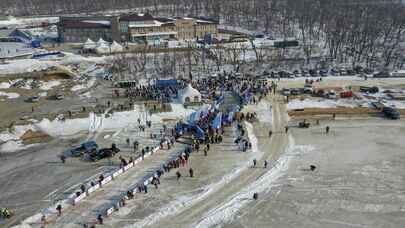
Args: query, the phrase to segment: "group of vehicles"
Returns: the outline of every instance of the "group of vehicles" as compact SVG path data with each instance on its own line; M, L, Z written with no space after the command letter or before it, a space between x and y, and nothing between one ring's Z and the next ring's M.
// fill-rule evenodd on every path
M49 99L58 100L63 100L64 98L64 94L62 93L57 93L48 97ZM28 97L25 101L31 103L35 103L39 102L40 98L40 96L30 96L32 97Z
M99 147L97 143L93 141L87 141L69 151L69 155L73 157L81 157L85 160L95 161L100 160L104 158L113 157L116 153L120 152L120 151L119 147L118 149L115 144L112 144L111 148L105 148L99 149Z
M339 76L354 76L356 75L365 76L369 75L376 78L384 78L394 76L398 77L400 76L405 77L405 70L403 75L399 73L403 71L395 71L392 73L386 70L376 72L374 69L368 68L364 68L360 66L357 66L353 68L338 68L306 69L298 69L291 71L284 70L276 71L267 71L265 70L261 76L269 78L285 78L308 77L316 77Z

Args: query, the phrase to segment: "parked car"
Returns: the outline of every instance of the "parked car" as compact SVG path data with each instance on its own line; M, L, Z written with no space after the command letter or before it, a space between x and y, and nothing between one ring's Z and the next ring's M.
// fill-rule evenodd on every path
M370 93L372 94L377 93L379 92L379 88L375 86L371 87L364 86L360 86L360 91L366 93Z
M337 97L337 95L335 91L334 90L330 90L326 95L327 98L332 99L336 99Z
M102 148L104 149L96 150L90 154L90 159L93 161L95 161L110 157L112 157L116 154L115 153L111 148Z
M319 76L318 75L318 73L316 69L310 69L309 72L310 76L315 77Z
M337 76L341 73L340 72L338 69L334 68L333 67L330 71L331 75L336 76Z
M98 149L98 144L93 141L88 141L84 143L83 143L79 146L70 150L70 152L71 156L76 157L82 156L83 154L93 152Z
M289 89L284 88L283 90L282 88L282 95L287 96L291 95L291 93Z
M395 109L391 107L384 107L382 111L384 115L388 118L396 120L396 119L400 119L400 113Z
M291 95L299 95L300 93L301 92L297 89L291 89L290 91Z
M29 97L26 101L28 102L35 103L39 101L40 99L40 97L38 96L31 96L33 97Z
M353 97L353 92L351 91L342 91L344 92L340 92L340 98L349 98Z
M367 68L366 68L362 71L366 74L372 74L374 72L373 69Z
M364 72L364 70L362 66L356 66L352 69L357 73L355 74L360 74Z
M382 71L380 72L379 72L373 75L373 77L378 78L386 78L390 77L390 73L387 71Z
M319 72L319 73L321 77L325 77L328 76L328 70L326 69L321 69Z
M301 71L302 76L305 77L309 77L310 76L309 71L304 69L304 70Z
M304 93L313 93L313 90L312 85L307 85L309 84L305 85L304 86Z
M357 73L355 71L351 69L347 69L347 75L354 75Z
M349 74L348 73L346 69L341 69L340 68L339 73L341 76L345 76Z

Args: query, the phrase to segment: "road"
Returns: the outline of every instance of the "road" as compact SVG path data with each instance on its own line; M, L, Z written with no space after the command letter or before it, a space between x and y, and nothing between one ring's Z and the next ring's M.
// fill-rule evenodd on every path
M176 215L167 217L154 224L152 227L190 227L194 224L204 219L204 214L224 202L229 201L229 198L256 180L267 171L264 169L256 169L252 168L244 171L235 180L212 193L208 198L193 205ZM259 159L257 164L263 164L264 160L269 161L270 166L274 165L277 160L287 147L288 143L288 139L287 134L284 133L284 128L288 122L287 118L286 107L281 98L279 96L267 98L271 100L272 106L273 121L272 130L274 133L270 141L268 138L268 129L265 129L264 125L258 124L254 126L258 140L259 150L263 151L264 154L260 161Z
M55 216L50 219L48 227L82 227L84 223L88 224L94 222L97 215L102 212L111 205L119 200L122 195L132 188L147 175L151 174L165 162L177 155L180 151L184 151L185 146L184 144L176 143L174 147L169 150L160 151L147 158L142 162L120 176L115 180L107 184L80 202L75 206L71 206L65 209L60 217Z

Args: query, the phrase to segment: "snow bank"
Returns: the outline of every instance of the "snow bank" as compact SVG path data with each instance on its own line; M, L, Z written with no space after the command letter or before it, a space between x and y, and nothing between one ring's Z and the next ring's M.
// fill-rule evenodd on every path
M292 156L288 155L291 153L299 153L299 150L305 151L314 147L308 147L308 148L300 146L299 147L295 147L291 136L290 135L290 140L291 143L286 153L279 158L276 163L271 169L258 179L251 184L232 196L229 197L227 202L221 204L217 207L209 211L205 214L201 220L192 225L192 227L210 227L232 221L235 215L240 209L253 200L252 197L255 192L263 192L268 193L276 183L277 179L284 175L287 170L292 159Z
M303 100L295 99L289 102L287 106L288 111L289 110L301 109L310 108L327 108L346 107L351 108L364 106L367 102L365 101L350 99L340 99L336 100L322 99L307 99Z
M11 131L5 131L0 133L0 152L6 152L11 153L9 152L14 152L34 146L35 146L35 144L27 145L23 145L22 140L21 142L20 138L26 131L31 130L36 131L35 127L32 125L24 125L20 126L14 126L13 130Z
M3 82L1 83L0 84L0 89L7 89L11 87L11 84L7 82Z
M120 112L116 112L107 118L105 114L99 115L92 113L90 113L88 118L72 119L66 119L64 122L56 119L52 121L44 119L33 126L38 129L47 134L54 137L69 136L82 132L96 132L102 129L106 129L111 130L124 128L131 124L136 123L138 118L144 117L146 113L138 111L141 109L137 108L135 110ZM181 105L172 104L172 111L153 115L148 117L153 123L162 122L163 119L172 119L184 118L194 111L190 109L186 109Z
M54 62L50 61L41 61L33 59L22 59L18 60L13 60L8 62L8 64L4 64L0 65L0 72L3 74L14 74L30 72L39 71L45 70L49 68L58 65Z
M0 97L3 96L7 97L9 99L14 99L19 97L21 96L17 93L13 93L11 92L9 93L0 91Z

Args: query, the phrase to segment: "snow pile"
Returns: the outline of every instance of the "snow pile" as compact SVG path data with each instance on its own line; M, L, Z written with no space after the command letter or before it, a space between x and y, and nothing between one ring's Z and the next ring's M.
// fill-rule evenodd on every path
M9 93L0 91L0 97L1 97L3 96L8 98L9 99L14 99L19 97L21 96L17 93L13 93L11 92Z
M322 99L303 99L305 100L294 99L289 102L287 106L288 111L289 110L301 109L310 108L329 108L346 107L351 108L358 107L362 107L368 102L364 101L351 99L340 99L336 100Z
M23 145L21 140L20 139L20 138L26 131L31 130L35 131L35 129L33 125L24 125L20 126L14 126L13 130L11 132L10 130L0 133L0 151L5 152L13 152L24 149L25 149L35 145L34 144L30 145Z
M287 170L292 159L292 156L288 155L291 153L298 153L313 149L313 147L298 146L294 146L292 138L290 138L291 144L287 150L287 152L279 158L274 166L268 171L258 179L251 184L232 196L228 198L228 201L209 211L204 215L202 219L195 224L192 225L192 227L211 227L228 222L232 221L235 215L240 209L253 200L252 197L255 192L260 192L269 193L270 191L276 184L275 182L282 176L284 175Z
M71 136L81 132L97 132L101 129L106 129L111 130L124 128L131 124L136 123L138 118L146 114L138 109L136 110L121 112L116 112L107 118L105 114L99 115L92 113L90 113L88 118L72 119L66 119L64 122L56 119L52 121L48 119L44 119L35 125L36 128L49 135L55 137ZM185 118L195 110L186 109L181 105L173 104L172 107L173 111L169 112L154 114L148 118L154 123L163 121L163 119L172 119Z
M53 81L44 82L46 81L41 82L40 90L50 90L54 87L59 86L61 83L61 81L57 80L51 80Z
M0 65L0 72L3 74L15 74L29 72L41 71L46 70L49 68L58 65L54 62L48 61L41 61L33 59L22 59L18 60L14 60L10 61L9 62L8 64Z
M0 84L0 89L7 89L11 87L11 84L7 82L3 82L1 83Z

